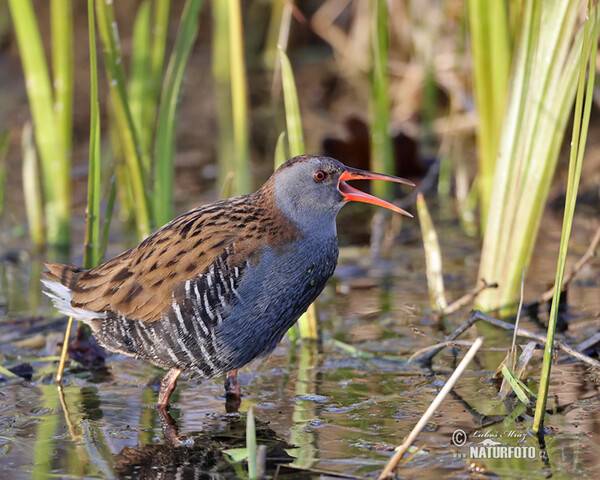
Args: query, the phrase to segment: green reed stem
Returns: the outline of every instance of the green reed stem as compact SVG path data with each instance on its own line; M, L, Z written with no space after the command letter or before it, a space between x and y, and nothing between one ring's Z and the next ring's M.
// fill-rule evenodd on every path
M288 156L286 153L286 132L282 131L279 136L276 143L274 155L274 170L276 170L287 160Z
M481 218L481 226L485 227L493 183L494 172L508 88L508 82L510 70L511 52L506 2L502 0L468 0L468 7L471 53L473 60L473 75L474 93L478 115L477 135L478 151L478 182Z
M212 15L212 70L214 86L218 131L217 145L218 185L222 190L227 178L228 182L233 180L234 172L233 160L234 156L233 135L233 123L231 105L230 70L229 53L230 49L229 45L230 41L228 11L228 2L221 0L213 0L211 5Z
M135 222L139 238L145 238L151 230L150 218L151 220L150 207L145 185L141 156L141 149L135 129L126 92L125 76L122 61L122 56L116 21L114 16L113 5L105 0L96 0L96 14L98 25L98 31L103 45L105 65L110 88L111 100L121 145L126 163L134 199L133 203L136 215Z
M44 243L45 238L44 223L44 212L42 192L42 187L40 179L40 171L35 147L33 141L33 135L32 128L30 123L26 123L23 129L22 138L22 153L23 157L22 164L23 191L30 236L33 245L40 249Z
M169 61L161 94L157 126L157 134L155 150L154 182L152 196L154 211L154 220L156 225L163 225L173 218L173 207L172 202L174 183L174 172L175 132L178 102L188 58L198 31L198 20L203 0L188 0L185 5L180 22L174 47Z
M60 135L55 110L54 99L47 62L45 57L38 25L35 16L31 0L9 0L8 4L13 20L16 36L20 51L28 97L35 133L35 138L40 158L45 200L44 205L46 220L47 237L50 244L65 246L69 244L70 236L70 164L63 148L64 133ZM61 85L60 95L68 91L68 83L62 76L65 72L62 61L58 61L59 56L67 57L68 53L55 54L57 64L60 63L61 69L58 75L67 85ZM61 39L55 48L67 48L63 42L70 34L66 32L55 32L55 36ZM52 28L69 28L69 21L64 21ZM68 109L68 105L64 104L62 109ZM65 101L67 94L59 101ZM67 121L62 122L63 127Z
M229 30L229 51L232 112L234 149L234 170L236 174L234 180L236 194L243 194L250 193L252 186L249 159L249 126L247 80L244 53L243 27L241 13L240 0L228 0Z
M583 28L577 29L577 20L580 4L569 0L546 2L539 0L529 0L524 3L521 26L511 74L511 86L505 113L490 205L493 216L488 216L478 277L500 283L498 291L484 291L478 298L478 308L490 309L513 303L518 295L523 267L528 265L532 254L570 111L575 94L583 39ZM592 15L597 16L599 12L595 8Z
M100 111L98 97L98 83L96 37L93 0L88 0L88 17L90 60L90 133L88 187L87 198L85 243L83 267L88 269L96 266L99 262L100 204L101 167L100 146Z
M293 71L289 59L283 49L279 49L281 67L282 87L284 99L286 125L290 156L292 157L306 153L303 133L302 122L299 105L296 86Z
M378 172L390 174L394 174L394 163L392 143L389 133L389 106L388 55L389 44L388 33L388 12L385 0L372 0L369 4L369 27L371 59L369 111L370 122L371 152L371 169ZM393 193L393 185L389 182L375 182L372 187L375 195L382 198L390 198Z
M554 345L554 337L558 315L558 311L568 248L579 184L590 119L594 85L598 38L600 31L600 20L596 12L597 7L591 12L588 4L588 14L585 23L585 30L580 62L571 146L566 198L558 261L554 288L554 292L548 324L545 350L534 419L533 431L537 433L543 425L549 385ZM585 83L586 71L588 70L587 89Z
M66 159L62 162L61 177L70 178L72 137L74 81L73 68L74 59L73 44L73 23L72 4L71 0L51 0L50 6L52 53L52 60L54 95L54 104L58 134L58 138L61 143L61 149Z
M153 126L155 114L154 110L146 110L149 103L148 98L151 94L151 7L149 0L145 0L139 6L135 20L133 34L130 76L128 86L128 95L132 119L141 147L141 157L145 185L150 183L151 163L152 130L147 125Z
M257 447L256 428L253 407L249 406L247 414L246 437L246 441L248 457L248 475L249 479L257 479Z
M108 241L110 231L110 227L114 210L115 201L117 192L115 175L111 175L110 186L105 215L101 233L98 257L98 264L102 262L105 257Z
M161 80L163 75L163 71L168 30L170 6L170 0L154 0L153 7L152 45L151 56L152 79L156 92L157 99L160 90Z

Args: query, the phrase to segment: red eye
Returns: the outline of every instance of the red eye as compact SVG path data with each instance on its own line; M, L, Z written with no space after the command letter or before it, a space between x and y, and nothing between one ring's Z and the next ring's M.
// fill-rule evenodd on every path
M325 179L326 175L323 171L319 170L314 175L314 179L319 182Z

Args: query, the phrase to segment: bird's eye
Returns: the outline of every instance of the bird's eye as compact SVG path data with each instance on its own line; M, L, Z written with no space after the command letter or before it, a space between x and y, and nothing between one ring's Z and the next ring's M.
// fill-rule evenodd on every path
M318 170L314 175L314 179L319 182L323 181L325 179L326 175L324 171Z

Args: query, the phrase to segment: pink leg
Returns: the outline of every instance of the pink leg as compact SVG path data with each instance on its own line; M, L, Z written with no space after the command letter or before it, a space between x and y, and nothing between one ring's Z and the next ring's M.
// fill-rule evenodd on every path
M176 387L178 377L181 373L181 370L172 367L162 379L158 398L157 407L164 410L168 409L169 399Z

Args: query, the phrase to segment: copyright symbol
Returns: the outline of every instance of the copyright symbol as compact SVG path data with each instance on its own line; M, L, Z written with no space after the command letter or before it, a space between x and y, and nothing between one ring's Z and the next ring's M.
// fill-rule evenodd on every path
M454 445L458 447L462 447L466 442L468 437L464 430L460 429L456 429L452 434L451 440Z

